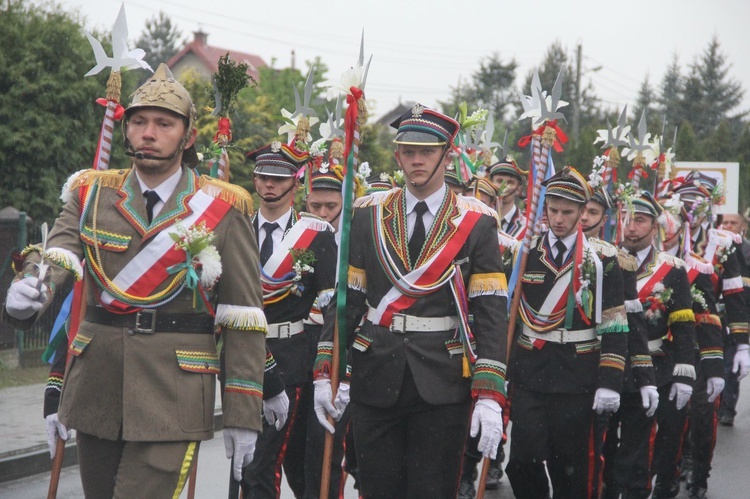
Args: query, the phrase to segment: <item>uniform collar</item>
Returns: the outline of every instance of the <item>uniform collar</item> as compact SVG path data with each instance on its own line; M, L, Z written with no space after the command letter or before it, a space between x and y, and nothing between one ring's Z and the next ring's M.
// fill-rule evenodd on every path
M441 188L423 200L426 204L431 214L434 216L438 213L446 192L446 187L444 183ZM411 213L416 205L420 200L415 197L408 189L404 189L405 193L406 213L407 214Z

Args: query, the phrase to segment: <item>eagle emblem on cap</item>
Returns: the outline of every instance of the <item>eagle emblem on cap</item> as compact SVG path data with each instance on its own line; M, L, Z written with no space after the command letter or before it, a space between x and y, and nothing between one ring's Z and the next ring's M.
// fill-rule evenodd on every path
M412 108L412 116L415 118L420 118L424 111L424 106L420 105L422 104L416 103Z
M279 152L281 148L281 142L279 141L273 141L271 144L271 148L272 152Z

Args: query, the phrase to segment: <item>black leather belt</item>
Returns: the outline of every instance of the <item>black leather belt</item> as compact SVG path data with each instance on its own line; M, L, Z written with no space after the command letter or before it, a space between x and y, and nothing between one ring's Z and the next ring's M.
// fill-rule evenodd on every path
M101 307L88 307L85 316L85 320L92 323L118 327L128 327L135 333L144 334L163 333L161 332L212 334L214 330L214 320L211 316L202 314L174 314L162 313L155 309L144 309L137 313L125 314L115 314Z

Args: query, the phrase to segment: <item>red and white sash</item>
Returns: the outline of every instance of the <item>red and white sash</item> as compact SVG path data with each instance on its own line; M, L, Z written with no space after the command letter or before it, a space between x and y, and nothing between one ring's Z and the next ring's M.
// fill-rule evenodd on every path
M112 281L115 286L129 295L140 297L148 296L170 276L167 268L185 261L186 255L184 250L175 249L175 243L170 236L170 228L165 228L152 239L117 275ZM198 190L187 203L192 212L181 220L181 224L188 228L204 221L208 230L213 230L231 208L230 204ZM105 290L101 295L101 302L108 307L125 311L133 307L118 300Z
M449 281L455 270L446 275L447 269L451 266L454 259L468 238L472 230L482 215L481 213L472 211L464 211L452 222L457 228L456 232L441 249L419 267L404 275L400 273L388 250L384 233L383 210L379 205L376 209L375 225L378 232L378 240L381 245L380 251L384 258L388 259L386 264L398 279L398 285L392 287L382 298L370 318L374 324L389 326L392 320L392 315L410 307L419 297L405 296L398 288L424 293L435 291Z
M657 266L652 275L638 279L637 283L637 287L639 299L644 300L648 298L651 295L656 284L661 283L673 267L666 262L659 263L657 259Z
M262 271L268 276L277 279L292 271L293 259L289 249L307 249L314 239L318 232L326 227L319 225L326 223L321 221L302 216L289 230L264 266Z

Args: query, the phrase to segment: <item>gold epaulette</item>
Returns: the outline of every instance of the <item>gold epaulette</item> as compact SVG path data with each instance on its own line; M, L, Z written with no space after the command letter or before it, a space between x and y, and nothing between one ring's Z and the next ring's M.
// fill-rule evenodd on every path
M636 272L638 268L638 262L636 258L623 249L618 249L618 263L622 270L632 272Z
M658 252L657 260L659 264L666 263L666 264L676 268L683 268L686 266L684 261L680 258L675 256L670 255L665 252Z
M457 195L457 207L463 210L477 212L487 215L494 218L498 226L500 226L500 218L497 212L489 207L479 200L473 197Z
M203 174L199 179L199 186L202 191L208 195L231 204L234 208L243 213L249 215L253 213L253 201L249 192L241 187Z
M615 257L618 253L618 249L613 245L605 241L601 240L597 238L588 238L588 242L597 254L606 257Z
M131 169L111 169L105 170L86 169L77 172L71 175L66 182L63 191L73 191L83 186L92 185L97 182L100 186L117 189L121 188L130 170Z
M310 213L306 212L299 212L300 219L295 223L303 224L303 227L320 232L330 231L334 232L333 226L328 222L322 218Z
M372 193L368 195L363 196L354 200L353 205L354 208L362 208L377 205L383 204L390 196L395 194L401 190L397 187L386 191L381 191Z
M73 193L83 186L88 186L97 183L99 186L116 189L120 189L131 169L94 170L96 169L85 169L73 173L66 181L62 189L60 198L65 204L73 197Z

